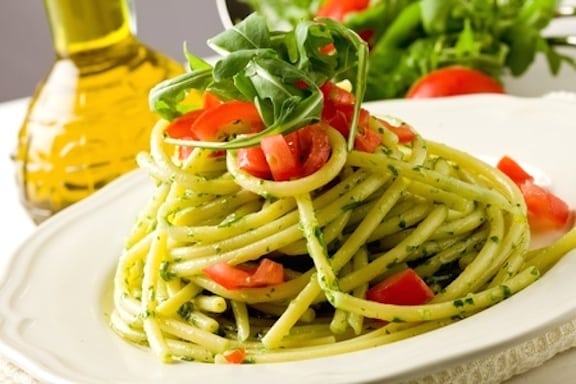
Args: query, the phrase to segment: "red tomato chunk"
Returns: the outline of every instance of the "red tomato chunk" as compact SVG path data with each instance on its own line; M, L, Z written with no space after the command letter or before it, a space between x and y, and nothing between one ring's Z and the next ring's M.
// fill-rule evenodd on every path
M431 300L434 296L434 292L418 274L413 269L409 268L391 276L370 288L366 293L366 299L386 304L405 305L420 305L425 304Z
M554 194L549 190L539 185L535 184L534 177L525 170L514 160L507 156L502 156L496 167L509 177L520 188L527 206L529 226L533 232L543 232L553 230L566 230L572 223L574 219L574 213L567 203Z
M267 258L263 258L256 269L249 268L245 268L241 266L233 266L223 262L217 263L203 269L204 273L213 280L227 289L231 290L243 288L260 287L270 286L279 284L284 281L284 272L283 265Z

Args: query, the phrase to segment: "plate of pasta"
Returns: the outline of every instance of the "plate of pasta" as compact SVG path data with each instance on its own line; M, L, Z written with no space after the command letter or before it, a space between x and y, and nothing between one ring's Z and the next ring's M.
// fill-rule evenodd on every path
M505 349L576 315L574 268L576 243L573 205L576 189L566 158L570 148L573 102L549 98L522 98L497 94L362 103L366 84L368 45L355 33L330 19L302 23L293 31L270 31L261 15L254 14L208 42L222 56L213 65L187 52L189 71L158 84L150 91L150 107L160 117L150 131L150 147L135 158L140 169L110 184L95 195L48 220L13 254L0 289L0 350L42 380L57 383L183 383L191 380L286 383L403 381L420 377Z
M381 380L389 382L413 379L509 348L576 314L576 304L572 293L576 289L573 271L576 266L576 255L571 251L539 279L505 300L464 319L399 341L345 351L336 350L326 355L279 362L260 362L253 364L215 364L183 361L166 365L145 346L124 341L112 328L114 276L129 230L157 187L144 171L136 171L46 222L12 257L3 279L0 303L0 351L43 381L57 383L185 383L192 377L198 380L225 381L233 376L238 383L271 380L280 383L296 382L309 383L328 380L335 383L363 382ZM570 136L574 126L571 117L574 103L540 98L482 95L419 102L407 101L376 102L365 107L375 114L401 116L415 126L424 137L488 159L508 154L534 167L547 176L555 193L569 201L576 201L576 187L566 155L571 147L569 140L558 140Z

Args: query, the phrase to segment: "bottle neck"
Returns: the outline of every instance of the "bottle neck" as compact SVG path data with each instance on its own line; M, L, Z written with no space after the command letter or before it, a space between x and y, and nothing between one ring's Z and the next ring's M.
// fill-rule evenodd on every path
M132 38L134 33L134 21L130 0L43 0L52 34L55 52L60 57L69 57L86 51L106 48Z

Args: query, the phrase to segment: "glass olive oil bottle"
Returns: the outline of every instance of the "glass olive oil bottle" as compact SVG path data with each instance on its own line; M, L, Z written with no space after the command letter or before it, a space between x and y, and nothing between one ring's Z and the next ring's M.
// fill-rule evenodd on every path
M145 45L136 38L131 4L126 0L43 0L52 34L56 57L52 66L34 93L18 137L18 145L15 153L16 175L21 191L22 201L34 221L38 223L64 208L84 198L124 173L136 167L135 157L138 152L148 148L150 131L157 118L148 108L148 94L151 87L163 80L183 72L183 66L176 61Z

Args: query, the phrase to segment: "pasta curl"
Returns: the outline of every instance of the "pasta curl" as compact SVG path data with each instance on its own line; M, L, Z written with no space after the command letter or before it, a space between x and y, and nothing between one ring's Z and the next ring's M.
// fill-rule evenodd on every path
M212 150L194 148L186 159L179 158L177 148L164 141L168 121L160 120L152 132L150 153L142 153L137 160L156 185L156 192L138 216L118 263L114 281L114 310L110 323L117 333L131 342L147 345L162 361L189 360L214 363L227 362L226 356L237 349L244 352L243 362L260 363L306 359L354 351L390 343L459 321L501 301L530 285L576 243L576 231L569 232L557 243L539 250L530 249L531 240L524 200L517 186L493 167L457 149L416 136L404 144L381 123L382 142L373 153L347 149L346 141L336 129L328 128L331 153L326 165L306 177L285 181L269 181L254 176L239 168L236 149L217 157ZM431 302L419 305L384 304L366 299L367 290L380 281L409 267L415 270L436 293ZM244 269L253 268L267 258L283 265L284 281L273 285L227 288L204 274L206 268L222 263Z

